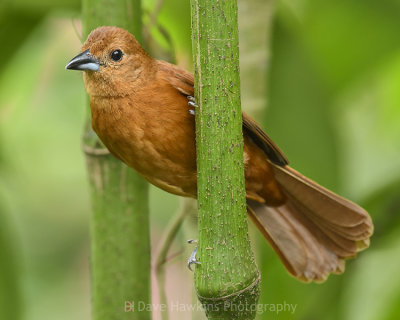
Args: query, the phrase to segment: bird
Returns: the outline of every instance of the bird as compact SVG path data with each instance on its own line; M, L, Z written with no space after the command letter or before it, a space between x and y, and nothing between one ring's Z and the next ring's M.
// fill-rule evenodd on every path
M115 26L102 26L93 30L88 36L79 53L66 66L66 70L83 70L83 83L90 98L91 120L92 128L111 154L135 170L152 184L170 193L186 197L197 198L197 178L194 105L194 79L192 74L177 66L151 57L142 47L132 34L126 30ZM243 112L242 119L246 198L248 215L279 257L289 274L304 282L324 282L331 273L339 274L344 272L346 259L355 257L357 252L368 247L373 230L373 223L368 213L358 205L328 190L290 167L286 156L255 121Z

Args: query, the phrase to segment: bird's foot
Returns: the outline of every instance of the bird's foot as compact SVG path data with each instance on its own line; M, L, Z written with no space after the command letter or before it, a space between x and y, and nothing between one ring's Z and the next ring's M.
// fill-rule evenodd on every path
M201 264L200 262L196 260L197 246L196 246L192 253L187 262L187 267L188 265L189 270L193 271L191 267L192 264ZM189 244L193 244L197 243L197 240L195 240L191 239L187 241Z
M197 103L196 105L195 98L192 96L187 96L188 102L188 104L191 109L189 109L189 113L193 115L195 115L195 109L198 108Z

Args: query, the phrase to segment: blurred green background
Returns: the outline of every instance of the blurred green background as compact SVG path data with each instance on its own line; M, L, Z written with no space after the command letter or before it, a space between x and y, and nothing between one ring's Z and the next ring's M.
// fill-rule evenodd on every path
M268 133L286 153L293 167L327 187L361 204L372 214L376 229L370 248L348 263L346 272L340 276L331 276L325 284L302 284L289 276L274 253L251 226L250 230L263 280L260 304L296 304L296 312L263 312L258 319L307 319L400 320L400 129L400 1L314 0L239 0L243 108L261 122ZM80 50L80 2L63 0L11 1L3 0L0 6L0 320L90 319L88 228L90 208L84 161L80 146L80 141L85 111L85 95L80 73L64 71L65 64ZM175 0L143 0L145 26L156 6L161 9L149 33L155 40L148 46L155 56L171 60L191 70L190 10L189 1ZM185 268L185 261L191 249L183 245L186 238L195 237L193 224L190 220L180 233L171 252L180 252L179 256L168 264L167 296L174 303L191 303L191 274ZM179 198L151 188L151 216L153 253L158 251L160 235L178 206ZM202 319L201 312L174 311L172 319ZM153 303L159 300L154 287Z

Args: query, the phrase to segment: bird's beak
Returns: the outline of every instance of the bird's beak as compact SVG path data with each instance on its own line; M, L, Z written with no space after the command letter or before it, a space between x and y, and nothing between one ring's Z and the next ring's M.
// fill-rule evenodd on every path
M98 71L99 69L100 63L98 59L91 55L89 49L74 57L66 66L65 69L70 70L83 70Z

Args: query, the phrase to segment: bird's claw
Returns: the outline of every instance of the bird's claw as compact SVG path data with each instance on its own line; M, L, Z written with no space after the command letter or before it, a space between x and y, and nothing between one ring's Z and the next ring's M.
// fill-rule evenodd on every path
M192 96L187 96L188 102L189 107L195 108L193 109L189 109L189 113L192 115L195 115L195 111L194 109L198 108L197 103L196 105L195 98Z
M197 246L196 246L188 260L187 265L189 269L189 270L193 271L191 267L192 264L201 264L200 262L196 260ZM190 239L186 241L188 242L186 243L191 244L197 244L198 242L199 241L194 239Z
M188 105L195 108L198 108L197 104L193 101L188 101Z
M196 246L192 253L187 262L187 265L190 271L193 271L191 267L192 264L201 264L198 260L197 262L195 255L196 257L197 250L197 246ZM194 242L189 242L192 243Z

